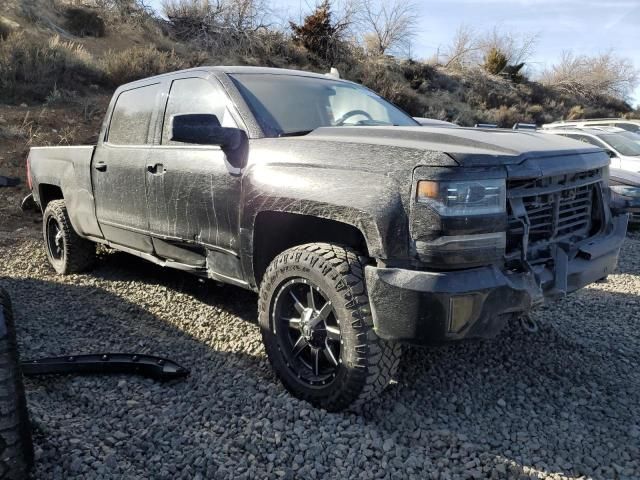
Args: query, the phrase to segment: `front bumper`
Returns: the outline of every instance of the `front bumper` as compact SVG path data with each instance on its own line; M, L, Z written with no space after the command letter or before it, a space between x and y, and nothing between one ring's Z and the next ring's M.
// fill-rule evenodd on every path
M534 266L531 271L520 273L504 271L495 266L490 266L458 271L438 272L418 271L367 266L365 272L375 330L379 337L389 340L420 344L431 344L467 338L492 338L505 326L509 317L529 311L534 306L544 302L544 298L555 298L574 291L602 278L613 272L616 266L619 251L626 234L627 214L613 217L611 231L591 238L576 248L566 251L557 248L552 269L542 265Z

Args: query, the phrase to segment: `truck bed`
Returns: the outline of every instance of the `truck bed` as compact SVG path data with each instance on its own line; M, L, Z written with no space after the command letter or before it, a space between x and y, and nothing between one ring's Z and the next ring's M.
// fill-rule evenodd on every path
M35 147L30 149L28 160L34 198L42 207L48 200L47 195L56 195L57 190L64 193L64 197L70 216L72 224L78 233L88 235L101 235L97 225L91 177L91 163L95 146L57 146L55 147Z

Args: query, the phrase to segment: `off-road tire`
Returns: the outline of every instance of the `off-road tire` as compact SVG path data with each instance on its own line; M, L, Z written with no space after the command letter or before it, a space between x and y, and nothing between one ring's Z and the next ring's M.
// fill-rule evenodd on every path
M45 244L45 250L50 263L57 273L63 275L82 272L88 269L94 264L96 256L96 248L95 243L82 238L76 233L70 221L64 200L52 200L47 206L44 212L43 219L43 232ZM59 259L55 257L51 250L56 247L52 245L48 233L48 229L52 218L58 224L62 235L62 253Z
M26 479L33 463L33 449L29 419L19 363L15 331L10 301L6 292L0 288L0 480L22 480Z
M277 375L290 393L318 407L331 411L349 410L358 411L375 400L392 379L399 365L401 354L401 345L381 340L375 333L364 276L366 259L350 248L324 243L315 243L298 246L287 250L275 258L266 271L261 282L259 302L259 319L263 340L268 357ZM288 365L273 327L274 295L292 278L306 279L321 288L331 301L336 315L339 319L341 342L340 353L341 361L334 380L325 387L310 387L301 383Z

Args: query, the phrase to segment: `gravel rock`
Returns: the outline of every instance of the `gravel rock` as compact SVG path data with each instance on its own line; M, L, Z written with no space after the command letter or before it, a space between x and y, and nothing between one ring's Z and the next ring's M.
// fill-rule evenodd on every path
M493 341L455 344L429 349L408 349L398 380L364 417L348 413L328 414L290 396L275 378L265 357L256 320L256 295L233 287L221 287L176 271L165 270L125 254L103 251L92 273L57 278L46 263L41 242L35 238L0 239L0 282L14 298L19 342L23 358L90 352L129 351L167 356L192 369L188 380L165 384L133 376L64 376L26 379L26 388L33 425L36 456L34 478L97 479L135 478L172 479L213 478L414 478L418 479L519 478L579 479L640 478L640 236L629 236L621 256L619 270L604 283L598 283L533 313L542 326L538 334L528 334L514 325Z

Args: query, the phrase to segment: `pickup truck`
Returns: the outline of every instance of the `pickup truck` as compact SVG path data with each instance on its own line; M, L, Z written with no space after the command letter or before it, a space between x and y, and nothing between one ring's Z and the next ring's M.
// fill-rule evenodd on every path
M108 108L97 146L31 148L27 174L35 201L43 211L43 228L47 257L59 275L79 272L91 267L99 243L155 263L259 292L258 316L266 353L280 380L291 393L329 411L360 407L372 401L391 380L398 367L402 343L427 345L463 339L494 337L510 320L523 316L546 299L560 297L606 276L614 270L627 227L627 214L611 206L607 183L609 156L599 148L565 138L531 132L423 126L379 95L357 84L330 76L290 70L249 67L202 67L148 78L118 87Z

